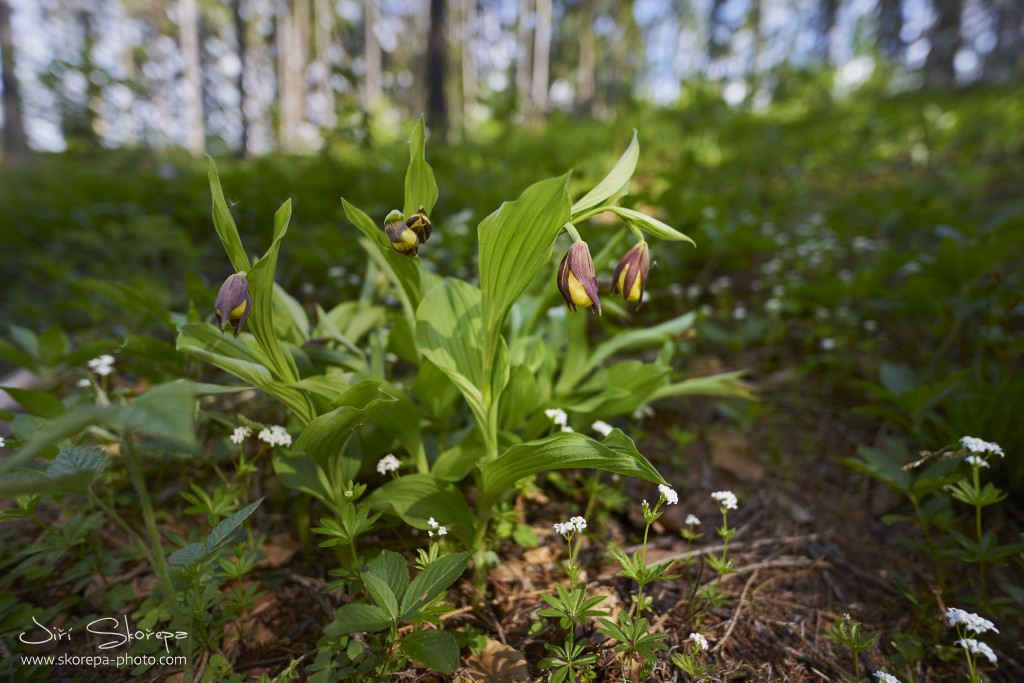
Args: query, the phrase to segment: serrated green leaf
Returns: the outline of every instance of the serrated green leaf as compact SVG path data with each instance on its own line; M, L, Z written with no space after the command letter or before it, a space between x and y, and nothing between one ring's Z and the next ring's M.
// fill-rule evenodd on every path
M223 520L212 529L207 541L207 549L211 550L215 547L220 544L252 514L262 502L263 497L239 510L234 513L229 517Z
M384 581L397 599L401 600L409 583L409 572L405 560L401 554L390 550L382 550L380 554L368 563L367 572L376 576Z
M461 576L467 565L470 558L475 552L471 550L442 556L428 566L412 580L401 602L401 620L412 619L423 606L431 602L438 597Z
M334 638L356 632L367 632L372 633L381 631L391 625L392 621L382 609L373 605L358 603L350 603L339 608L333 621L324 630L324 635L330 638Z
M100 448L94 447L70 446L63 446L57 456L47 469L47 476L52 479L84 473L89 474L90 481L108 466L109 460L107 453Z
M370 572L361 574L361 578L365 587L377 606L381 608L388 616L391 621L396 622L398 615L398 603L395 595L389 586L386 581Z
M422 630L411 632L402 638L400 645L401 650L415 662L438 672L449 673L456 671L459 661L459 649L455 637L451 634L444 631L434 630Z
M169 556L168 560L171 565L178 564L176 565L192 564L201 561L206 553L206 546L202 543L193 543L177 550Z

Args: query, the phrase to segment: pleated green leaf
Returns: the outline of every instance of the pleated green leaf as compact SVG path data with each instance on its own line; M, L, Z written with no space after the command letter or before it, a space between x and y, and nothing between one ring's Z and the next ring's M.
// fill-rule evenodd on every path
M402 518L406 523L421 529L428 529L427 520L432 517L468 546L472 541L473 515L462 493L452 485L440 482L428 474L412 474L400 477L384 484L365 499L367 504L374 509L389 512Z
M413 661L434 671L449 673L455 672L459 663L459 648L454 635L445 631L426 629L412 632L403 637L400 643L400 649Z
M484 350L486 358L493 358L497 348L502 325L510 308L536 274L549 263L554 239L570 217L570 201L567 189L568 178L568 174L532 184L515 201L503 203L499 209L485 218L478 227L479 247L480 285L482 300L483 329L486 335Z
M226 202L215 164L211 156L208 174L213 202L212 213L215 228L235 271L240 272L248 272L250 268L249 260L242 245L237 228Z
M407 170L405 181L404 213L407 218L412 216L422 205L429 217L438 197L438 188L431 168L425 159L425 131L424 116L421 115L413 131L410 143L410 163Z
M410 310L415 310L420 300L420 258L413 258L400 254L393 249L385 234L366 213L342 198L343 208L350 222L358 228L366 237L370 244L361 242L368 254L396 286L400 288L404 297L408 300Z
M639 147L636 129L634 132L632 141L608 175L583 197L572 206L572 215L576 215L598 206L611 199L626 193L628 184L635 170L639 155Z
M695 243L691 238L659 220L635 210L617 206L608 206L607 210L618 215L634 227L661 239L673 241L685 241L696 247Z
M482 506L495 501L503 492L517 481L529 475L547 471L571 468L583 468L596 469L640 478L656 483L666 483L661 475L637 450L633 441L616 429L600 443L580 433L561 433L545 438L512 446L500 457L480 467L482 490L481 501L477 504Z

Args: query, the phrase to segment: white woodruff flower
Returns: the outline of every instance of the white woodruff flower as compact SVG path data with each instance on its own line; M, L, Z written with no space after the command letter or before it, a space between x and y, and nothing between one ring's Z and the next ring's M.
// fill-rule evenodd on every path
M694 632L689 635L689 639L693 640L702 650L708 650L708 643L706 639L703 635Z
M91 386L91 382L88 378L84 378L76 381L76 386L82 388L87 388Z
M259 439L271 445L290 446L292 442L292 438L281 425L275 425L270 428L261 430L258 436Z
M573 428L567 425L561 425L561 431L570 433L574 432Z
M962 446L973 453L990 453L997 454L1001 457L1005 457L1003 450L998 444L992 442L988 442L976 437L965 436L961 438L960 442Z
M439 523L435 521L436 520L432 517L431 516L428 520L428 524L431 528L436 529L439 525Z
M448 534L445 526L439 526L437 530L438 535L441 536Z
M555 523L553 526L554 530L559 534L565 536L575 531L574 525L570 522L566 522L564 523Z
M961 609L952 607L947 610L946 615L950 622L951 626L962 623L969 630L977 634L981 634L990 631L999 633L992 622L974 613L971 613Z
M977 655L983 655L994 665L997 661L997 657L991 647L985 643L977 641L976 639L964 639L955 641L954 645L957 645L967 650L972 654Z
M737 509L737 499L734 493L730 491L719 491L711 494L711 497L719 503L720 507L724 509L724 510Z
M975 467L991 467L989 463L979 456L975 455L971 455L966 458L966 462Z
M699 526L702 524L700 519L696 515L692 514L688 514L684 523L689 526Z
M400 462L394 454L388 454L378 461L376 469L380 474L385 475L391 471L396 471L400 468L401 464Z
M241 426L234 429L230 439L236 445L240 444L252 434L251 429L246 426Z
M678 503L678 493L668 486L662 484L657 487L668 505L673 505Z
M587 522L584 517L580 516L575 516L570 519L569 523L574 526L577 531L582 532L587 526Z
M114 357L108 354L104 354L92 359L87 362L88 367L96 374L102 376L107 376L113 372Z
M0 436L0 448L5 447L6 443L4 437Z
M600 420L594 422L591 426L592 429L600 434L604 437L607 437L612 432L613 428L610 424Z
M873 675L878 679L879 683L901 683L897 677L891 674L884 672L880 671L876 671Z
M566 412L559 408L554 408L544 410L546 416L553 421L555 425L563 426L567 425L568 416Z

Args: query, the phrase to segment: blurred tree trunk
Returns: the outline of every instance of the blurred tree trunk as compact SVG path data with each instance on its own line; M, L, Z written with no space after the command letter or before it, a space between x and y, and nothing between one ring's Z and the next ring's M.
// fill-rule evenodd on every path
M584 2L581 8L581 22L579 38L579 58L577 68L577 110L580 115L588 117L592 114L595 86L595 63L596 43L593 24L594 20L592 3Z
M22 160L30 156L31 152L28 144L23 122L19 85L15 72L15 61L10 6L8 0L0 0L0 59L0 86L2 86L2 109L4 118L3 137L3 155L12 159Z
M955 83L955 72L954 59L961 43L960 34L962 10L962 0L933 0L933 8L936 18L929 31L928 36L931 46L925 65L925 83L930 86L947 86Z
M382 96L382 86L381 82L382 60L380 44L376 34L377 6L378 0L365 0L365 62L366 66L364 96L364 109L368 111L372 110Z
M1024 43L1024 0L990 0L994 6L996 35L997 39L995 48L990 58L991 69L994 80L1001 81L1019 78L1024 69L1022 43Z
M462 71L463 127L468 130L472 128L472 112L477 100L478 73L474 45L477 29L477 11L476 0L461 0L462 9L461 14L461 61Z
M179 0L180 41L184 65L184 111L186 131L186 148L197 156L205 151L205 142L199 34L199 16L196 0Z
M532 50L531 40L532 32L532 0L521 0L519 4L519 11L517 29L516 89L519 109L524 112L529 111L532 107L531 98L532 84L531 80L532 70L531 58Z
M745 102L750 103L756 93L759 80L758 65L760 56L764 49L764 35L761 27L762 19L762 0L750 0L750 5L746 19L747 27L754 37L753 44L749 56L746 70L747 92Z
M314 0L314 15L313 19L315 31L316 60L319 65L316 82L316 89L321 110L319 114L318 122L322 129L332 130L336 125L336 104L334 91L332 83L332 70L331 40L335 17L333 8L329 0Z
M237 54L239 61L239 71L237 79L237 87L239 94L240 133L239 156L244 159L248 156L249 129L250 125L246 109L247 97L245 82L247 67L247 53L248 47L246 22L244 16L243 4L244 0L232 0L232 7L236 41Z
M730 38L732 32L730 27L720 21L720 10L727 0L713 0L709 13L708 28L708 32L707 55L709 63L723 56L729 43L729 39L719 40L719 25L728 31Z
M310 16L308 0L295 0L292 6L283 5L278 14L278 38L279 80L278 88L280 129L279 134L280 147L287 152L297 152L302 150L301 125L305 115L306 92L306 49Z
M830 59L831 37L831 33L836 21L836 17L840 0L819 0L817 28L818 28L817 45L817 49L820 58L823 63L829 63Z
M890 60L896 61L903 55L904 45L901 35L903 24L902 4L901 0L879 0L877 44L879 51Z
M531 100L536 113L541 114L547 109L547 104L549 73L549 62L551 39L552 0L536 0L532 85Z
M432 130L437 132L440 139L447 139L448 133L447 101L445 92L446 58L446 49L447 45L445 25L445 0L430 0L430 16L426 55L427 87L427 120Z

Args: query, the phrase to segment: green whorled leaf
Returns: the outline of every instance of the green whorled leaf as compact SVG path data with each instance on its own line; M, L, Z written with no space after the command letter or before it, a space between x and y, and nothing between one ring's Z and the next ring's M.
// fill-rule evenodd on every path
M400 254L392 248L388 239L381 228L361 210L342 198L343 207L347 217L366 237L370 244L360 242L366 251L389 278L401 291L402 295L408 302L410 311L414 311L419 304L421 288L420 277L420 260Z
M464 572L470 558L476 551L470 550L442 556L430 564L411 581L401 603L400 611L402 620L414 618L423 606L433 601L448 589Z
M184 565L197 563L205 557L206 553L206 547L204 543L192 543L177 550L170 555L168 559L169 563L173 565Z
M262 503L263 499L262 497L257 500L232 514L232 515L218 523L211 531L206 543L207 550L211 551L219 545L226 541L230 534L236 530L258 507Z
M273 299L274 321L279 337L300 346L309 339L310 322L301 304L276 282L273 285Z
M47 392L23 389L16 387L0 387L0 390L4 391L22 407L31 414L50 419L57 417L65 412L66 408L62 401L56 396Z
M330 412L315 418L307 424L298 438L293 449L295 453L308 455L322 467L331 460L339 456L352 432L367 421L384 406L398 400L381 389L381 382L365 381L355 385L335 400L334 404L338 406Z
M416 312L416 342L422 354L447 375L464 396L480 423L484 424L487 418L487 410L481 390L483 385L482 350L480 344L482 333L480 291L462 280L446 279L426 294Z
M232 265L236 272L248 272L250 268L249 260L242 245L236 225L232 217L223 193L215 163L212 157L210 157L209 178L213 203L212 213L214 225Z
M685 241L696 247L695 243L691 238L659 220L635 210L617 206L608 206L607 210L617 214L629 224L658 238L671 241Z
M485 218L478 227L479 247L480 284L482 306L482 325L486 336L484 347L485 358L494 358L502 326L508 311L536 274L550 262L552 243L570 216L570 201L567 189L568 174L530 185L515 201L503 203L499 209Z
M610 172L591 190L572 206L572 215L576 215L598 206L610 199L623 194L635 170L639 155L639 144L636 130L634 130L632 141Z
M454 673L458 667L459 661L459 649L456 639L452 634L445 631L426 629L412 632L404 636L400 642L400 649L413 661L434 671L445 673Z
M330 638L335 638L355 632L366 632L371 633L378 632L390 626L393 622L383 610L377 606L360 603L350 603L339 608L334 619L324 630L324 635Z
M385 483L364 500L373 509L385 511L398 516L409 525L422 529L428 529L427 520L432 517L467 545L472 541L473 515L461 491L449 484L440 481L428 474L417 473L403 476Z
M381 608L391 621L398 621L398 600L385 580L375 575L368 572L364 572L360 576L366 589L376 606Z
M422 206L429 217L438 197L438 189L432 169L425 159L425 142L426 134L423 114L421 115L413 131L410 143L410 160L405 179L404 213L407 218L411 216Z
M253 307L249 322L252 333L269 362L269 368L278 380L285 382L293 382L299 379L299 374L291 355L283 349L275 334L273 319L273 301L274 279L277 259L282 239L286 235L291 213L291 204L289 198L275 214L274 225L274 236L271 244L263 256L248 272L249 289ZM307 411L297 417L307 422L312 416L312 406Z
M59 451L57 457L52 461L47 470L47 476L52 479L84 473L88 474L90 481L100 474L109 464L108 454L100 448L94 447L72 446L62 446Z
M579 433L561 433L545 438L512 446L498 458L480 467L481 497L480 505L494 502L498 496L517 481L529 475L547 471L571 468L591 468L640 478L659 484L666 483L659 473L636 449L632 441L616 428L601 443Z
M405 560L401 554L387 549L381 551L379 555L368 563L367 572L376 576L383 580L397 599L401 600L409 583L409 572Z
M706 395L736 398L756 399L751 386L739 380L748 371L740 370L707 376L687 379L660 387L651 394L649 400L653 401L672 396L687 395Z
M640 328L618 333L608 340L597 346L588 358L581 375L586 375L606 359L626 349L659 345L668 339L685 331L694 325L695 313L691 312L655 326L646 328Z
M332 499L330 492L325 488L323 473L316 461L306 455L287 455L279 450L275 450L272 459L274 470L277 476L285 486L294 490L300 491L315 497L322 502L329 503ZM358 462L353 469L358 470Z

